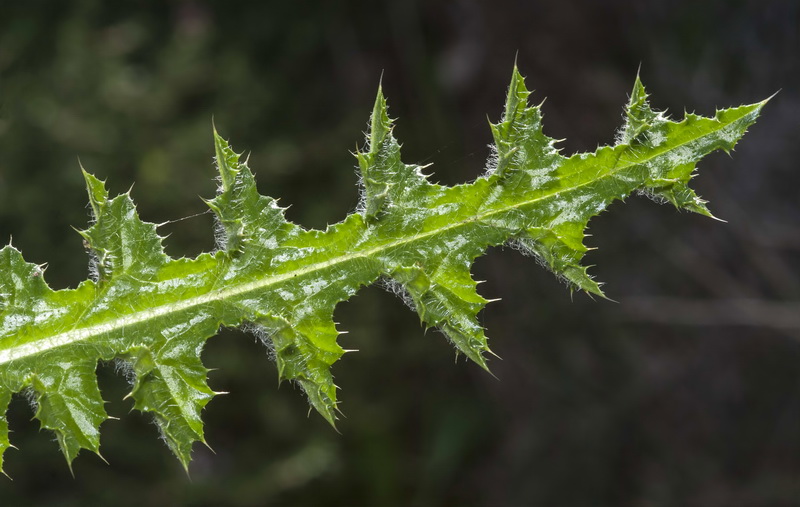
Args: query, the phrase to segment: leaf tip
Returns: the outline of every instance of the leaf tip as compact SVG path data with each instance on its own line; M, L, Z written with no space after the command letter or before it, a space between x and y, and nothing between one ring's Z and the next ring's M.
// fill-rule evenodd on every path
M530 93L526 87L524 78L515 63L510 83L508 88L505 107L502 121L503 123L513 121L518 111L522 108L527 107L527 99Z
M101 208L108 200L108 192L105 186L105 182L99 179L87 171L81 164L80 167L86 186L90 204L92 208L93 216L96 218L100 216Z
M229 189L233 184L235 176L238 171L232 166L237 164L238 160L238 155L234 153L229 144L218 132L215 125L212 124L215 149L215 158L223 189Z
M382 89L382 74L379 84L370 121L368 143L369 141L369 153L374 154L378 152L383 142L390 131L392 126L392 121L388 115L388 105Z

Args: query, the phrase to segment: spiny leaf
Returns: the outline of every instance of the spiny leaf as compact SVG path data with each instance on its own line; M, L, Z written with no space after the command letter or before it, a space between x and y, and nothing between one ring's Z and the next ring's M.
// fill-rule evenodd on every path
M4 454L7 449L11 447L8 436L9 432L7 418L3 417L0 420L0 472L3 468L3 464ZM12 392L8 390L0 391L0 413L5 414L7 411L11 400Z
M306 229L287 221L276 200L258 194L253 173L224 139L213 132L220 189L207 203L218 219L218 251L193 258L170 259L164 252L156 225L140 221L129 193L110 199L103 183L84 171L94 222L81 234L92 259L94 277L74 289L54 291L45 283L43 268L26 262L11 244L0 250L0 468L4 450L10 447L5 413L12 393L30 390L41 426L53 430L69 463L83 448L99 454L99 426L107 418L94 373L98 361L116 360L127 366L135 409L152 413L169 448L188 467L194 442L205 442L200 413L215 394L206 383L207 371L199 359L204 344L222 325L254 330L272 351L280 378L294 381L304 389L312 406L334 425L338 398L330 367L343 355L333 317L336 305L379 279L405 297L425 326L439 328L462 354L487 369L488 342L476 316L488 301L478 293L469 268L491 246L509 244L538 258L545 266L580 290L603 295L580 261L588 249L583 242L588 221L617 200L639 191L680 208L708 215L705 205L688 186L698 160L716 149L729 151L757 117L765 102L718 111L712 119L689 114L679 123L650 108L645 91L637 76L616 145L565 158L543 132L541 108L527 104L530 93L515 67L501 121L490 126L495 145L485 174L471 183L450 187L429 183L420 166L403 163L383 92L376 97L365 149L356 153L363 189L359 211L323 231Z
M84 448L99 454L99 426L108 417L103 407L103 403L95 376L96 360L74 360L45 364L41 364L31 377L31 385L37 394L37 409L35 417L41 421L41 427L55 431L62 451L70 465L80 450Z
M139 219L133 202L128 194L118 196L108 201L108 193L103 182L83 170L95 222L89 229L80 232L84 239L86 247L90 249L93 259L93 268L100 284L125 276L138 279L150 277L168 260L161 242L162 238L158 236L155 225L143 222Z
M392 134L393 123L388 114L387 104L380 87L379 88L370 121L370 132L368 138L368 151L356 153L362 179L363 193L363 213L368 222L372 222L382 213L389 211L389 208L406 208L413 209L424 195L427 188L431 186L422 172L423 166L404 164L400 158L400 146Z

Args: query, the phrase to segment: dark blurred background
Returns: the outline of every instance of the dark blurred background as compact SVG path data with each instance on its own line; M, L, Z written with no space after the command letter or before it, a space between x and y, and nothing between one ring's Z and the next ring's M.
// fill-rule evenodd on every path
M455 356L441 334L422 332L417 317L392 295L371 286L337 309L344 347L361 349L334 366L345 415L336 434L288 383L277 389L277 372L253 337L228 329L209 341L204 354L212 388L231 393L216 399L204 410L210 451L198 445L188 478L147 417L130 410L125 381L107 364L97 368L109 413L122 419L103 423L102 453L110 465L85 452L75 461L73 479L50 433L40 432L25 398L15 397L9 415L15 449L5 455L11 481L0 478L0 504L63 506L126 505L603 506L786 506L800 503L800 248L799 161L800 9L796 1L527 1L429 0L310 2L173 0L168 2L81 0L58 2L0 0L0 243L12 238L30 262L49 263L47 279L55 288L72 287L87 276L87 259L74 228L86 225L88 213L78 160L119 194L130 187L144 219L156 222L192 217L165 226L168 252L176 257L213 249L213 220L199 199L214 196L211 122L249 157L263 193L281 198L291 219L312 228L339 221L358 204L353 150L360 144L381 73L407 162L432 162L436 180L453 185L481 174L490 137L486 118L498 120L515 56L545 114L545 130L570 153L612 142L638 67L656 107L711 115L716 108L758 101L782 89L732 156L717 153L702 162L695 186L724 224L632 196L591 222L588 261L614 303L571 293L550 274L510 249L494 249L473 268L485 297L502 297L481 315L500 360L492 360L493 377Z

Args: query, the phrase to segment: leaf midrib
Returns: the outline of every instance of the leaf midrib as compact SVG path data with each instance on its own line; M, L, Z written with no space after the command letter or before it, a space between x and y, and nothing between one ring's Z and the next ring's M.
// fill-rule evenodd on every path
M649 157L635 161L628 160L603 175L567 188L560 188L532 199L487 211L436 229L373 247L364 251L356 251L283 274L270 276L224 289L212 291L199 296L145 310L104 323L82 328L75 329L8 349L0 350L0 365L16 360L23 359L49 350L83 341L175 313L200 305L222 301L254 291L262 290L295 277L305 275L359 258L369 258L381 252L453 230L476 222L539 202L580 188L610 177L632 166L640 165L721 130L742 119L748 114L759 111L762 101L755 110L749 111L726 123L720 123L718 128L690 138L668 149L654 153ZM580 157L581 152L563 160L562 164L576 157ZM472 187L477 181L465 185Z

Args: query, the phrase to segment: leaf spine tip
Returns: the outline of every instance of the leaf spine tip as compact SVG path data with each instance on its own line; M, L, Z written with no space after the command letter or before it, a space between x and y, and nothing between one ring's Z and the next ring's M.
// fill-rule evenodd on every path
M497 354L492 350L488 347L484 350L499 360L502 360L502 357Z
M759 109L768 103L782 91L782 87L781 89L779 89L771 95L760 102L759 103L760 106Z

